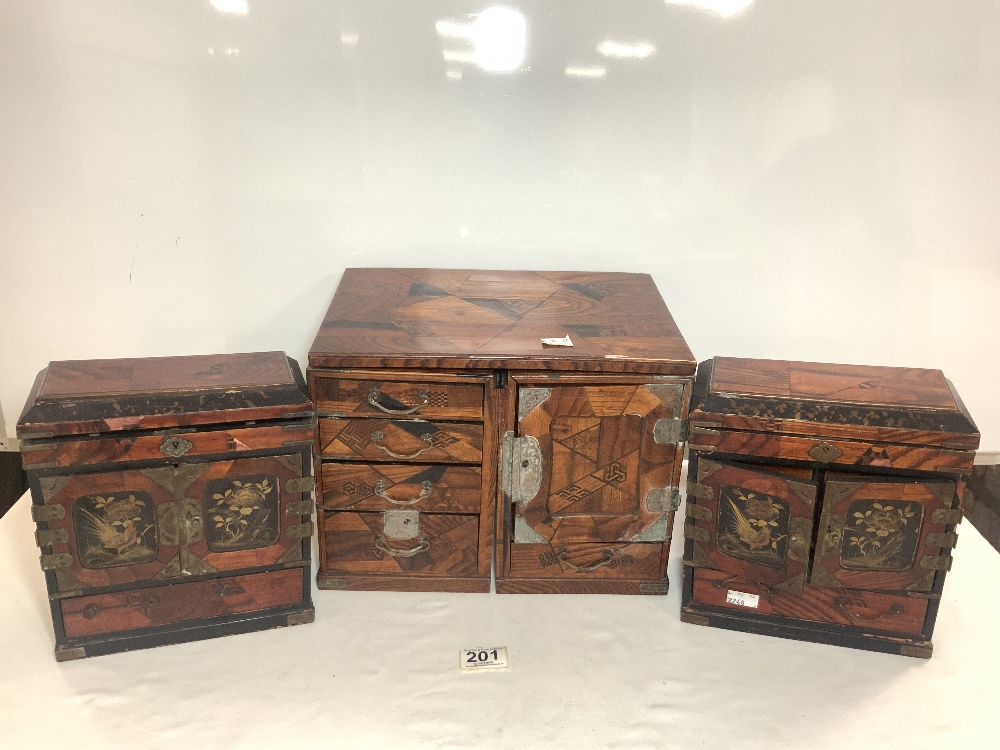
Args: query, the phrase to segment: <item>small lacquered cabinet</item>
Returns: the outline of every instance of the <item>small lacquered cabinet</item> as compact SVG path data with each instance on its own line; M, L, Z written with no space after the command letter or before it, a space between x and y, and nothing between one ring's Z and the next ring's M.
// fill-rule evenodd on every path
M37 532L55 631L57 660L63 660L312 621L310 555L312 499L311 454L316 420L297 365L280 352L147 359L53 362L40 373L18 425L24 465L29 477Z
M686 622L929 658L933 629L962 514L963 492L979 440L977 428L941 371L725 358L700 364L692 407L682 620Z
M347 269L310 352L309 388L320 418L316 452L321 588L488 591L494 564L498 593L564 592L665 593L667 555L686 431L687 405L696 364L649 275L616 273L504 272L420 269ZM563 346L547 344L544 339L566 339Z

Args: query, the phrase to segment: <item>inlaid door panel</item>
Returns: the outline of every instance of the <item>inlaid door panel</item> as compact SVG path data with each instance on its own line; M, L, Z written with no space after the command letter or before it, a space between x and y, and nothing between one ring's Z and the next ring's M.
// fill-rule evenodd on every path
M170 467L140 471L124 471L79 475L54 475L40 478L39 482L44 503L40 512L48 519L46 528L39 530L37 537L43 552L42 567L54 571L58 592L69 592L125 584L168 576L179 551L179 541L161 522L157 509L175 499L170 486L175 469Z
M510 486L504 488L514 504L514 543L641 542L665 541L668 536L682 452L679 445L686 401L682 383L660 383L643 385L519 387L517 431L510 450Z
M482 463L483 429L482 424L438 423L414 419L408 420L322 418L320 422L320 451L323 458L358 459L369 461L417 461L431 463Z
M753 466L699 458L697 465L697 482L689 482L686 533L692 547L687 562L695 567L718 570L726 573L721 585L736 585L740 582L752 582L795 594L801 593L805 582L814 518L817 486L814 482L789 474L776 473Z
M950 565L950 551L958 537L946 532L948 525L957 522L958 511L952 509L956 499L956 483L949 481L922 481L895 479L873 481L872 477L850 476L835 478L828 475L824 497L824 504L810 584L816 586L888 591L931 591L937 570L947 570Z
M289 508L289 503L301 501L303 489L299 484L302 474L302 458L299 453L285 456L256 457L182 466L177 472L186 472L176 483L182 496L178 502L180 531L186 543L182 547L181 569L185 575L265 566L302 560L302 537L311 535L311 528L303 525L302 509Z

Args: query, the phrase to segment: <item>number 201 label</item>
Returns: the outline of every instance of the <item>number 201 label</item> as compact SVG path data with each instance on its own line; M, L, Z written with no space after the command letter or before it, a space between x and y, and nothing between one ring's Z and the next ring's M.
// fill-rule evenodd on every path
M490 647L486 648L477 648L463 649L460 653L460 671L467 672L502 670L507 669L509 665L506 647Z

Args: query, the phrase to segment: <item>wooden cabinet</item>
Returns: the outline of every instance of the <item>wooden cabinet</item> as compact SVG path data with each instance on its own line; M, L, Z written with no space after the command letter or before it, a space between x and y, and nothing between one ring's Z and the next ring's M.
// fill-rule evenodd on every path
M584 592L665 593L667 553L681 465L694 360L649 276L640 274L508 272L417 269L347 269L310 352L309 389L320 417L317 451L321 588L488 591L494 563L497 592ZM544 340L566 338L571 346L549 345Z
M979 439L976 427L940 371L716 358L699 366L692 411L682 620L694 623L924 657L931 655L931 636L962 513L963 491Z
M312 499L311 452L315 434L313 412L296 366L281 353L53 363L40 374L18 426L24 463L30 479L37 543L41 548L60 660L310 621L313 615L309 588Z

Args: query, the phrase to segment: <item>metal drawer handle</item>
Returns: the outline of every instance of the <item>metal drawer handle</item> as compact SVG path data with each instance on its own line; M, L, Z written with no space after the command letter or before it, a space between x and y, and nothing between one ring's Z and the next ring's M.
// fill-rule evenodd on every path
M428 390L422 389L417 391L417 396L421 399L421 403L407 409L397 410L388 408L379 403L378 399L383 395L381 391L378 387L373 387L368 394L368 403L372 406L387 414L398 415L404 415L414 413L423 407L428 405L430 399Z
M375 431L370 436L371 442L377 447L393 458L402 459L412 459L433 448L433 435L430 433L426 433L420 436L420 439L426 443L426 447L418 449L415 453L409 454L397 454L380 443L384 438L382 431Z
M567 560L568 550L564 549L558 553L557 558L561 563L579 572L590 572L613 563L615 551L609 549L604 550L601 560L589 566L578 566L572 563Z
M429 481L423 481L420 486L421 490L419 495L409 500L404 500L393 498L386 492L387 486L385 480L378 480L375 484L374 489L375 495L397 505L412 505L430 496L433 490L433 484Z
M380 551L391 556L408 558L428 550L430 546L430 541L425 537L420 537L417 545L411 548L403 550L390 547L386 544L384 537L379 536L376 540L374 546Z

